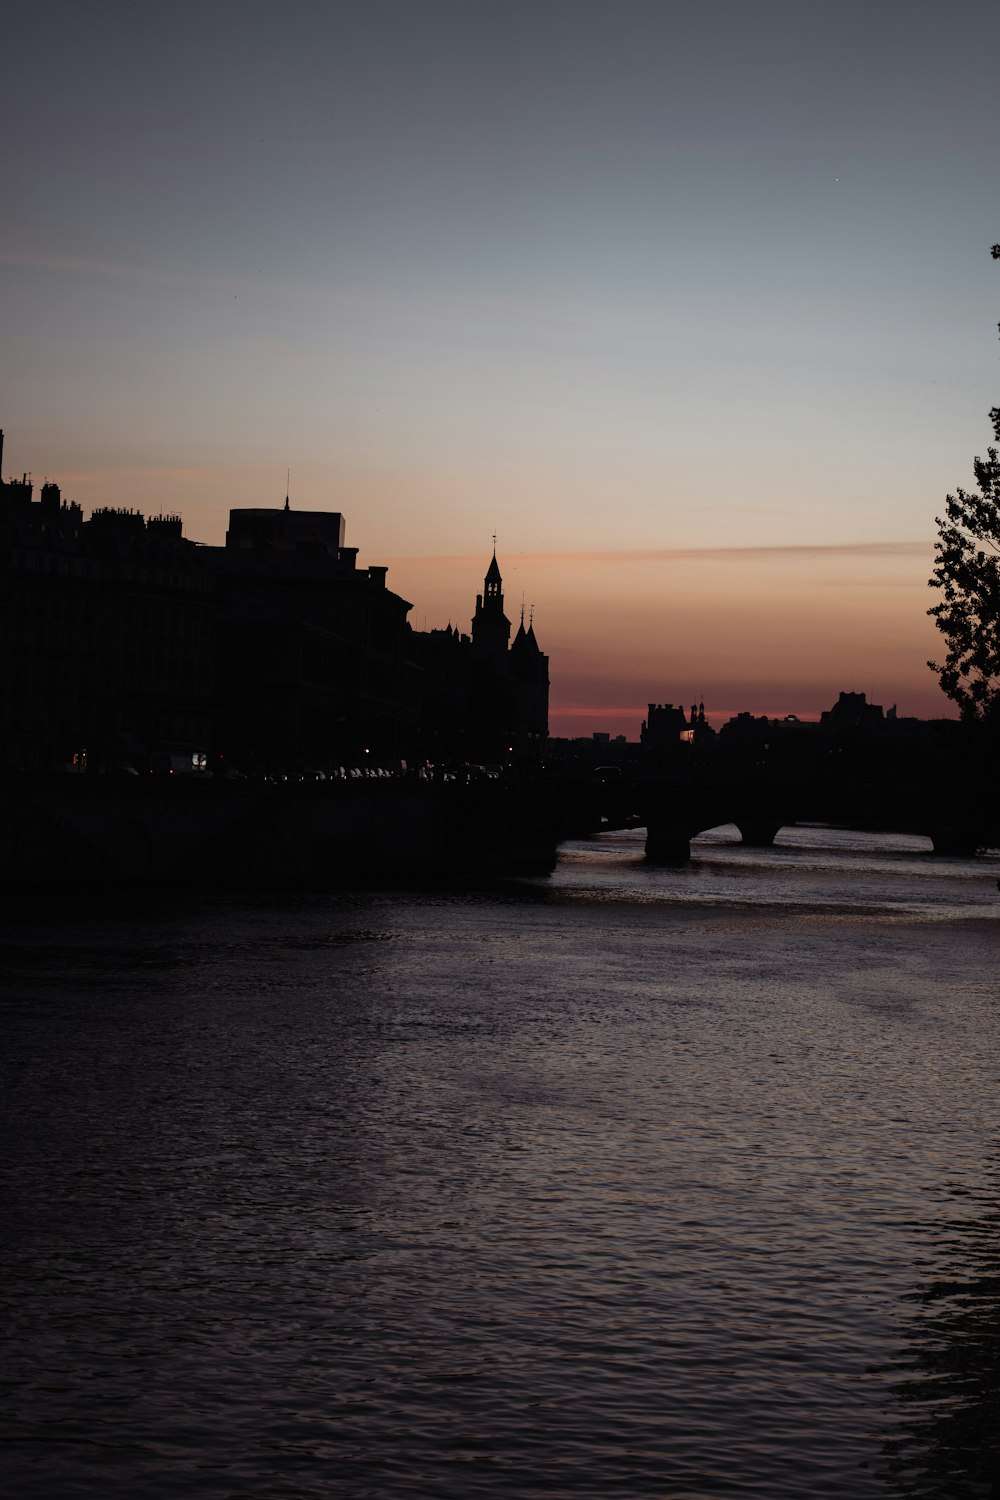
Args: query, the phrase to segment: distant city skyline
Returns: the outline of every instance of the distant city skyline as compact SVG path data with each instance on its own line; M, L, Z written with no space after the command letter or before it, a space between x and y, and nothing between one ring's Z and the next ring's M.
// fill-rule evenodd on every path
M989 442L988 409L996 403L997 118L994 80L1000 17L984 0L807 9L788 0L682 8L655 1L336 5L248 0L166 6L42 0L8 18L1 155L4 472L47 474L87 510L110 504L181 513L188 536L218 545L230 508L282 504L288 467L294 508L342 511L364 562L384 563L417 628L469 623L469 602L497 531L509 607L533 606L552 670L552 733L635 733L647 700L704 701L714 721L741 710L815 717L847 689L924 718L952 714L925 662L939 651L928 609L935 517Z
M685 708L707 696L699 686L678 691L675 683L694 683L701 665L701 676L713 681L713 651L725 652L727 634L735 644L729 702L709 699L706 716L717 728L738 713L817 720L844 688L834 685L837 671L821 655L824 614L803 599L803 568L816 579L826 565L834 597L839 597L838 569L849 559L856 569L852 644L863 646L872 610L858 607L866 597L879 603L879 578L902 560L923 557L923 544L904 547L872 543L853 547L707 548L659 553L508 555L499 547L507 580L507 608L512 619L534 620L539 589L518 588L518 580L561 579L550 610L543 601L540 618L549 618L561 640L564 672L556 681L550 720L552 735L569 738L601 731L635 740L650 701L668 701ZM396 558L365 557L365 563L388 566L387 586L410 604L411 628L425 632L451 625L465 634L472 630L473 584L489 565L489 547L481 555ZM625 570L633 584L638 565L653 582L644 597L633 589L625 605L640 623L644 612L662 618L668 607L676 633L669 646L671 681L662 689L657 679L666 659L660 642L636 631L629 647L605 629L605 609L611 608L614 569ZM705 641L703 633L709 621L698 610L713 592L698 583L700 568L711 579L727 568L733 577L756 565L768 568L769 592L753 619L736 620L732 608L716 624L716 635ZM761 665L775 655L803 664L793 703L769 704ZM857 682L848 691L865 691L870 701L899 707L902 716L953 717L953 708L935 687L924 713L892 688L880 696L871 675L866 687ZM798 616L800 640L779 643L779 635L789 611ZM789 597L780 609L773 588L774 578L783 572ZM429 612L419 595L422 587L436 588L437 608ZM342 514L336 514L341 542L356 547ZM883 644L890 635L891 617L883 612L880 631ZM609 702L595 702L594 685L605 686ZM149 517L155 513L134 499L129 507ZM585 605L587 587L605 589ZM758 698L748 698L757 670ZM206 546L206 538L187 533L189 540ZM292 517L311 513L296 505ZM666 594L657 591L664 578L669 581ZM285 506L259 507L280 514ZM490 539L494 557L499 541Z

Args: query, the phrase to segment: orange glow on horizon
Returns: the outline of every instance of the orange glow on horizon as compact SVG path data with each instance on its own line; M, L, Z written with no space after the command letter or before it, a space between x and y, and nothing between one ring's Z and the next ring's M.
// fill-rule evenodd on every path
M948 717L954 713L925 662L938 651L937 633L925 612L933 599L927 586L933 543L907 542L732 548L593 554L498 554L504 579L506 613L516 626L523 596L543 650L550 656L552 734L573 737L599 730L636 739L649 702L705 703L709 720L718 726L739 712L814 720L835 702L841 690L867 692L869 700L919 718ZM410 600L436 600L434 613L415 602L410 621L419 629L455 625L466 631L489 557L427 556L390 558L389 584Z
M863 691L874 701L926 719L954 713L925 662L939 653L939 638L925 612L934 599L928 586L934 543L929 539L805 542L543 551L498 550L508 617L516 629L522 607L531 613L541 648L551 657L550 729L554 735L574 736L599 730L636 739L649 702L705 702L708 718L717 726L738 712L817 719L842 690ZM425 485L411 487L412 504L390 550L377 545L387 519L378 506L378 484L344 467L324 508L337 509L343 494L350 545L364 544L358 562L388 565L387 585L411 603L410 624L418 630L455 626L467 632L491 553L488 534L480 551L431 552L459 499L449 491L444 509L431 511ZM274 495L263 494L259 466L241 466L83 469L60 476L65 498L89 508L108 503L184 513L186 534L198 542L222 543L231 506L283 504L285 474L275 475ZM291 480L292 508L319 509L315 477L304 467Z

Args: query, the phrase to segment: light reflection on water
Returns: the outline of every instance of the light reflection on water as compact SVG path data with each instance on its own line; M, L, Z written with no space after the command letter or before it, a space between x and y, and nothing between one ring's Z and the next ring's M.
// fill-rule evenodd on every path
M594 898L633 902L684 902L693 904L823 908L859 914L918 915L928 920L997 915L1000 857L992 855L975 859L931 858L931 840L918 835L885 835L811 826L782 828L772 849L744 848L735 825L727 825L692 840L692 862L676 868L648 865L644 858L644 830L624 831L566 847L551 885L567 892L582 890Z
M8 1464L17 1496L544 1496L986 1496L997 1402L997 863L926 859L918 841L789 829L775 850L746 850L718 832L696 843L693 865L677 871L644 866L639 833L569 847L552 877L481 890L286 897L35 917L7 935L5 1168L13 1190L4 1296L11 1334L4 1376Z

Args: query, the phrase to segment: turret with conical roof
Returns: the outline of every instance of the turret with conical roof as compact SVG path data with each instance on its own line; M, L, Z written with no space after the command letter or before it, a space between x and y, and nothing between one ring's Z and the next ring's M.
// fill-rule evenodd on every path
M495 538L481 593L477 595L470 639L453 627L413 637L423 645L422 658L427 667L424 743L435 761L451 759L472 764L529 768L541 762L547 738L549 681L548 657L540 650L531 620L526 621L523 603L515 640L511 643L511 624L504 612L503 580L498 563Z
M494 543L494 552L484 582L484 595L486 600L499 599L501 610L503 605L502 586L502 578L498 566Z
M502 579L497 561L494 537L494 549L492 558L484 580L484 592L476 597L476 609L472 624L472 642L476 654L491 664L498 673L503 671L510 637L510 623L504 613L504 601L502 589Z
M548 657L540 650L530 617L526 631L522 609L521 621L509 654L509 675L515 687L517 710L515 737L517 751L523 762L534 763L540 759L548 733L548 704L549 684Z

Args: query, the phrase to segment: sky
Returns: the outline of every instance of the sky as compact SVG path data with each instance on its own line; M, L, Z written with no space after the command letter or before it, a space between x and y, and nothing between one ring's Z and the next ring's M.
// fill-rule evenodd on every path
M648 702L703 700L715 722L739 711L814 717L847 689L924 718L952 712L926 662L940 652L928 610L936 517L991 438L987 412L997 403L999 275L988 249L1000 236L1000 8L991 0L848 0L836 7L789 0L356 0L36 1L7 15L0 123L0 425L5 429L4 472L54 478L86 510L106 504L181 513L188 537L220 544L230 507L283 505L287 482L293 508L342 511L361 563L385 563L417 629L469 624L496 536L509 616L528 610L550 663L552 733L637 733Z

